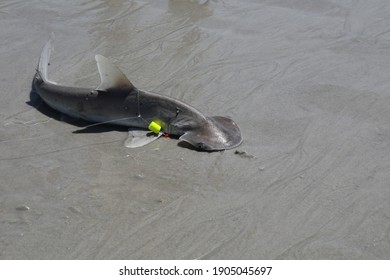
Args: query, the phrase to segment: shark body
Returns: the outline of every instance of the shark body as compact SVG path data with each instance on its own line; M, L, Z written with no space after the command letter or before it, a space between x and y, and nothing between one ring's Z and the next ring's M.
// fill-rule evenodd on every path
M99 55L95 56L101 80L100 86L93 88L79 88L60 85L48 79L48 65L52 47L53 35L42 50L34 80L34 85L39 96L52 108L72 117L79 118L96 123L109 123L147 131L151 122L157 122L161 127L162 132L177 136L181 140L187 142L199 150L212 151L231 149L240 145L243 141L239 128L231 118L222 116L206 117L200 111L177 99L159 94L145 91L136 88L122 72L104 56ZM134 147L140 146L152 140L138 142Z

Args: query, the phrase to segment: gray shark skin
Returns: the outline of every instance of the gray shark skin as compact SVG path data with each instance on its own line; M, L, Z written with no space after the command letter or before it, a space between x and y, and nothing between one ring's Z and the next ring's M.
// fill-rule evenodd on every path
M219 116L206 117L196 109L176 99L158 94L140 90L135 87L119 69L106 58L100 55L95 56L101 79L100 85L96 88L78 88L59 85L48 79L48 64L52 48L53 34L42 50L34 80L34 85L39 96L52 108L70 116L97 123L107 123L146 130L152 121L158 122L161 126L164 133L177 136L181 140L187 142L199 150L208 151L215 151L235 148L241 144L243 140L239 128L231 118Z

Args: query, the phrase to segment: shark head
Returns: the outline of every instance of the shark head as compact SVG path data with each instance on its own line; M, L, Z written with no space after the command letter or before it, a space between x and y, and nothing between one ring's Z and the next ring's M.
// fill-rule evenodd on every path
M182 135L179 139L188 143L195 147L196 149L206 151L215 151L235 148L241 144L243 140L240 130L235 122L231 118L227 117L217 116L212 117L207 117L206 120L207 120L205 124L193 130L188 131Z

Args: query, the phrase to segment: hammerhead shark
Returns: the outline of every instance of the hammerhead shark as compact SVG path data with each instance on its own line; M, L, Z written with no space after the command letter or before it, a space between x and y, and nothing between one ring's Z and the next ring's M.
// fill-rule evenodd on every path
M155 140L164 134L176 136L181 140L191 144L196 150L211 151L216 151L235 148L241 144L243 140L240 130L232 118L219 116L207 117L196 109L175 98L141 90L135 87L123 73L112 63L102 55L96 55L95 58L102 83L97 88L79 88L60 85L48 79L48 67L54 38L53 33L42 50L33 83L38 94L49 106L58 111L69 116L86 120L95 123L109 123L129 127L133 134L133 139L127 142L126 147L140 147Z

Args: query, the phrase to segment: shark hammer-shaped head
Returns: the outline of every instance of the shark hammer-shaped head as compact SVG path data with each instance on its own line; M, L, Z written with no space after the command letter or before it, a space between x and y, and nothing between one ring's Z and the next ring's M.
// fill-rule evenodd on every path
M190 144L199 150L210 151L214 151L230 149L234 148L238 146L242 143L243 139L239 128L235 122L231 118L227 117L219 116L212 117L206 117L206 121L203 125L196 129L185 132L179 139L186 142Z

